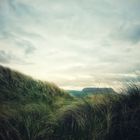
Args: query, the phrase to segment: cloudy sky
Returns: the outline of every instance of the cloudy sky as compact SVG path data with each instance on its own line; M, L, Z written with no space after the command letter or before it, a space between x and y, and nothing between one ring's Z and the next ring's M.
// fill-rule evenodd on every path
M14 69L39 79L54 82L59 86L66 89L78 89L89 86L101 86L118 88L122 84L133 81L140 84L140 0L0 0L0 64Z

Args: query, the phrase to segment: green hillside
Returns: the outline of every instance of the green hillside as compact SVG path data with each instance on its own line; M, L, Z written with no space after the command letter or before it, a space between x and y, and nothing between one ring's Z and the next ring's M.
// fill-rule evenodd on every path
M129 87L120 94L96 94L91 96L87 96L82 98L76 98L72 97L63 90L59 88L55 85L51 83L39 81L20 73L4 67L0 65L0 140L139 140L140 138L140 88L134 85Z
M7 68L0 66L0 92L2 93L0 97L0 101L3 102L10 101L14 101L25 102L23 103L30 101L28 100L35 101L40 101L38 100L44 101L50 104L51 104L54 98L58 96L60 97L62 96L66 98L69 97L65 92L52 83L44 82L38 80L34 80L34 79L30 77L15 71L13 71Z
M34 79L30 77L13 70L0 66L0 127L0 139L4 140L8 140L25 139L25 140L30 139L36 139L36 137L39 137L40 133L43 133L42 128L44 130L46 126L42 126L49 122L50 118L52 119L53 115L56 111L56 110L72 101L74 99L63 90L57 87L55 84L47 82L43 82L38 80L34 80ZM32 129L30 130L25 130L27 129ZM46 123L44 124L41 122ZM30 131L32 132L27 132Z

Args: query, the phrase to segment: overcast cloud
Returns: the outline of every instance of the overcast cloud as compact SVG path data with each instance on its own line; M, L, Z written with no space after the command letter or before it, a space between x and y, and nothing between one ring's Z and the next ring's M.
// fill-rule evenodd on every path
M134 81L139 84L140 66L140 15L139 17L140 9L140 0L63 0L40 0L36 1L32 0L0 0L0 63L3 65L8 66L35 77L41 79L54 82L63 88L67 88L78 89L87 86L109 86L117 88L123 83Z

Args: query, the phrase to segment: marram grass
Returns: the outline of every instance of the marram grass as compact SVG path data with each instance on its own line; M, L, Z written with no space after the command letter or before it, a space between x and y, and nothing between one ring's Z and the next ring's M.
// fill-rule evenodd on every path
M11 70L7 68L0 66L0 140L140 140L140 90L139 86L134 85L125 90L120 94L97 94L87 98L87 97L80 99L74 98L69 95L64 91L59 88L53 84L46 82L39 81L27 76Z

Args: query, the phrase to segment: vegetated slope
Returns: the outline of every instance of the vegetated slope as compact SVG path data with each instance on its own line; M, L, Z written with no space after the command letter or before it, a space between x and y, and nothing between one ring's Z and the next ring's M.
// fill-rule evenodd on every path
M53 119L53 115L52 114L56 112L57 109L61 107L67 102L72 102L70 101L74 99L73 98L55 85L51 83L39 81L40 80L34 80L34 79L30 77L2 66L0 66L0 139L3 140L8 140L25 139L23 140L33 139L33 140L39 137L44 133L44 129L48 130L47 129L48 124L47 126L46 124L51 122L49 118ZM48 132L50 131L46 131L45 134Z
M74 99L56 86L52 84L35 80L29 77L1 66L0 69L0 140L139 140L140 138L140 88L137 86L133 86L127 90L122 92L122 94L96 94L92 96L88 96L81 98Z
M61 137L61 140L139 140L140 138L140 88L134 85L132 87L128 88L128 90L127 91L123 91L122 94L97 94L89 97L85 97L82 103L78 105L74 108L67 109L67 110L63 112L59 120L59 124L57 130L58 140L60 140L59 137ZM54 139L57 140L57 138Z
M19 102L23 102L23 103L31 101L40 101L38 100L44 101L49 104L51 104L54 98L58 96L66 98L69 98L70 96L60 89L55 85L53 83L43 82L38 80L34 80L34 79L30 77L15 71L13 71L8 68L6 68L2 66L0 66L0 102L6 102L10 101L15 102L13 101Z

